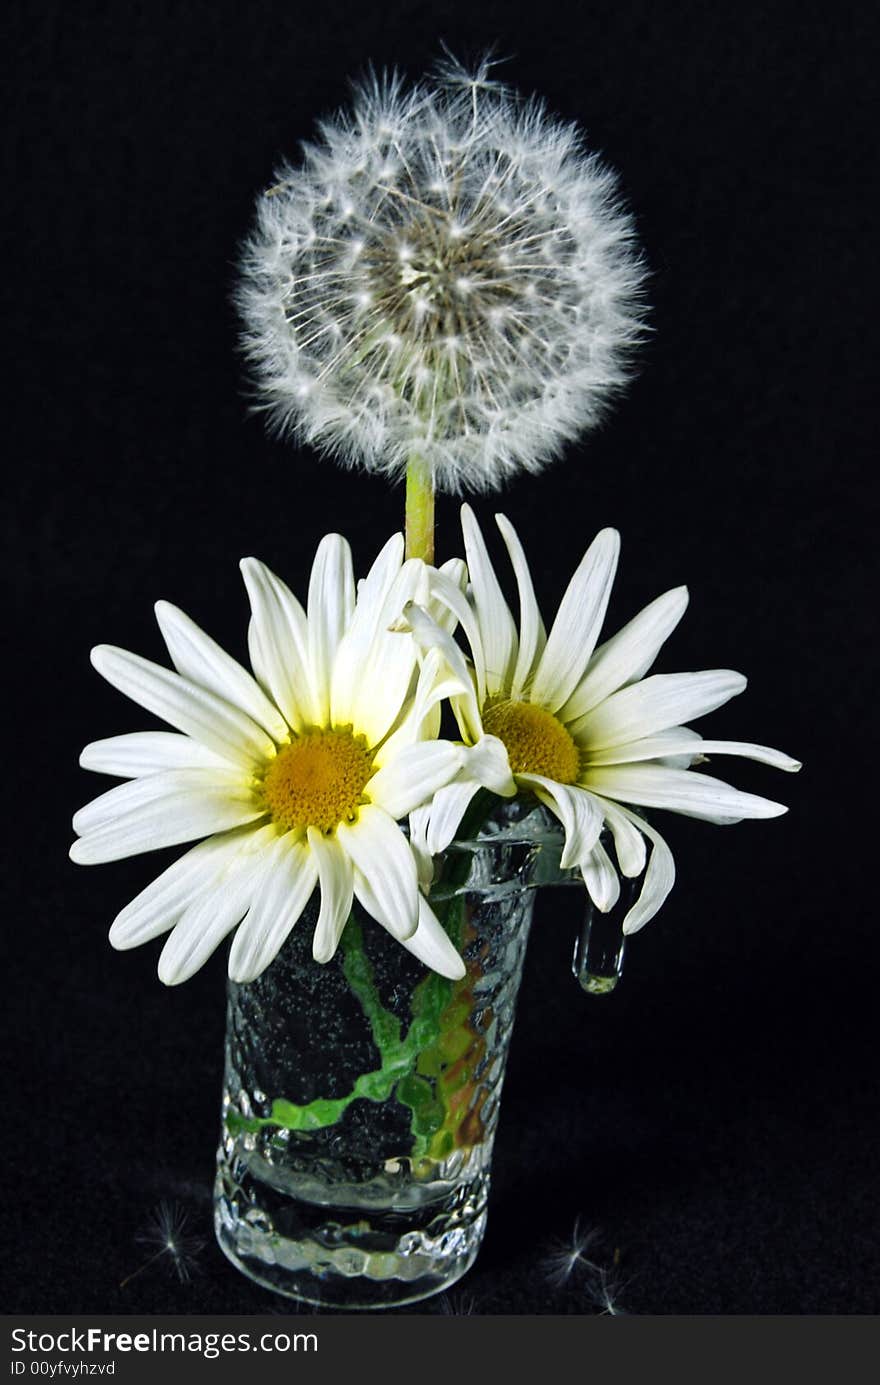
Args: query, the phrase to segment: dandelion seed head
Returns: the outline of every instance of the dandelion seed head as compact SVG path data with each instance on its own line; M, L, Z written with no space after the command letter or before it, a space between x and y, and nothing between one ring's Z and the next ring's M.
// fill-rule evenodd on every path
M373 75L356 90L353 108L322 122L297 167L284 166L259 202L256 225L244 251L238 300L261 403L276 430L315 445L344 463L398 477L414 454L430 468L440 490L491 489L520 470L537 471L582 431L594 425L627 378L631 353L643 331L640 293L644 274L634 243L632 221L619 207L614 176L583 148L578 130L551 117L539 101L522 101L490 76L493 63L486 57L469 72L448 55L431 81L407 86L397 74Z

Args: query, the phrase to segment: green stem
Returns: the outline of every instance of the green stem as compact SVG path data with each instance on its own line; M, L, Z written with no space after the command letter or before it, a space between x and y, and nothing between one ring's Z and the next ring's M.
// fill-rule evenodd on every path
M406 473L406 558L421 558L425 563L434 564L434 485L431 470L423 460L415 456L410 459Z
M348 922L341 941L345 975L370 1024L372 1037L380 1056L380 1068L360 1075L347 1095L337 1098L318 1098L304 1105L276 1098L268 1117L246 1117L234 1110L228 1111L225 1122L232 1133L254 1132L266 1126L304 1131L322 1129L339 1121L349 1105L358 1098L379 1102L388 1099L396 1085L398 1099L412 1110L414 1133L422 1137L421 1146L441 1123L443 1113L434 1109L430 1088L413 1074L420 1054L436 1040L453 992L453 983L431 971L418 986L413 1001L413 1018L405 1037L401 1037L400 1021L382 1006L371 967L364 950L362 930L353 916Z

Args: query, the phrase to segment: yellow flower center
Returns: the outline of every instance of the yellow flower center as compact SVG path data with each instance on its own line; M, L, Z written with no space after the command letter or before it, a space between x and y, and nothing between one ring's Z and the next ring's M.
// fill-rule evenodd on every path
M500 701L489 704L482 714L485 733L497 736L506 746L512 773L538 773L561 784L576 782L580 767L580 752L568 729L549 711L530 702Z
M349 727L306 730L281 749L265 774L263 789L266 804L274 819L288 829L301 829L312 826L326 833L330 832L341 822L355 820L360 805L364 802L363 791L373 772L372 755L363 736L355 736Z

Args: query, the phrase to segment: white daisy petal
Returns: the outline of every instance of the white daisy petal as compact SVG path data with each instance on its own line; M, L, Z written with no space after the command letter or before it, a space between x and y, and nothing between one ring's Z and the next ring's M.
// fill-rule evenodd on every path
M437 647L428 651L422 661L410 716L417 731L416 739L437 738L442 717L441 703L447 700L456 704L463 698L468 700L468 705L472 705L473 687L469 680L465 681L449 667L444 652ZM437 730L430 733L426 728L436 722Z
M606 822L612 833L620 871L626 878L633 878L639 875L645 867L646 853L645 840L635 823L639 821L636 816L628 813L608 800L594 795Z
M588 856L579 863L583 878L591 899L596 907L603 913L608 912L616 903L620 894L620 881L612 862L601 842L597 842Z
M352 624L358 630L366 634L369 640L376 631L378 622L376 613L382 608L403 564L405 547L403 535L398 532L391 536L383 546L373 563L366 577L358 584L355 615Z
M730 741L703 740L698 747L700 754L707 755L720 754L733 755L763 763L786 772L798 772L802 767L802 763L778 750L758 744Z
M707 821L726 824L749 818L772 818L788 812L785 806L767 799L737 790L729 785L700 772L670 768L653 764L633 764L613 767L591 767L588 772L588 785L601 796L641 806L665 809Z
M396 533L383 547L366 577L358 585L355 609L350 624L338 647L331 678L331 723L337 725L352 724L360 679L379 629L379 617L395 580L399 575L403 561L404 543L402 535Z
M483 736L474 747L461 747L463 754L462 766L454 781L439 789L424 812L424 821L417 819L417 830L422 834L413 844L418 857L421 851L428 858L445 850L455 837L473 798L483 788L501 796L510 797L516 793L517 786L511 773L506 749L501 741L493 736ZM419 876L429 883L434 874L422 862Z
M209 891L221 880L226 867L243 848L251 829L211 837L192 848L157 877L118 914L110 930L109 940L116 950L127 950L154 939L172 928L189 905Z
M715 754L729 754L756 761L787 772L796 772L802 767L800 762L770 747L745 742L704 740L699 734L686 728L674 728L656 735L599 751L588 753L587 762L591 765L607 765L658 759L668 760L674 757L681 757L690 762Z
M593 541L572 578L560 605L535 672L530 695L532 700L554 713L565 704L582 677L592 654L604 620L618 561L620 538L616 530L604 529Z
M485 669L485 695L491 696L507 686L517 657L517 639L514 621L500 588L482 535L470 506L462 505L461 520L473 602L480 631Z
M445 850L457 834L462 820L473 798L481 787L478 781L462 778L440 790L434 797L430 806L426 837L427 850L432 857Z
M747 680L743 675L729 670L710 670L698 672L662 675L654 675L614 693L579 722L576 736L592 752L637 740L708 714L745 690Z
M421 562L413 560L406 563L391 588L379 615L377 631L372 641L369 653L361 668L352 703L352 723L365 735L371 744L378 745L398 720L411 693L418 667L418 653L412 636L401 632L396 627L406 605L416 594L425 570Z
M189 841L249 823L265 815L265 808L238 774L231 771L182 770L162 772L115 787L81 809L73 818L74 830L81 836L70 849L71 859L80 864L102 863Z
M333 721L342 724L350 723L374 745L378 745L398 720L412 688L418 662L417 648L411 635L400 632L399 626L402 613L408 602L413 600L423 582L426 567L418 560L410 560L404 564L389 588L382 604L373 614L373 629L367 646L358 651L356 663L352 663L352 649L346 635L334 671L331 700ZM348 670L342 683L338 677L340 668Z
M127 651L110 646L98 646L90 653L93 666L111 684L141 706L184 733L191 736L228 761L249 767L274 752L274 744L265 731L238 709L209 691L160 666Z
M559 820L564 828L566 842L559 862L563 869L574 867L587 857L597 841L602 830L602 814L591 794L578 785L560 784L542 775L523 773L516 776L518 785L531 789Z
M263 564L254 558L245 558L240 565L252 612L248 633L249 656L257 680L272 699L294 731L300 731L307 720L311 686L309 677L307 624L304 611L287 586Z
M393 762L402 751L421 741L436 740L439 736L442 714L442 701L455 695L460 687L459 681L450 675L445 659L439 650L431 649L423 659L419 671L416 690L405 716L388 738L375 750L373 762L378 771Z
M470 650L474 668L474 678L480 703L486 698L486 662L479 622L473 608L459 585L451 580L442 572L431 571L430 576L431 593L436 603L445 606L454 618L452 629L457 623L461 627Z
M511 771L507 749L502 741L494 735L482 735L474 746L464 748L464 759L460 777L473 780L481 786L502 797L512 797L516 792L516 782Z
M457 623L457 619L453 610L432 595L431 586L436 575L433 571L429 569L429 592L427 608L429 614L441 628L450 633L454 632ZM441 579L451 584L463 594L467 585L467 566L463 559L455 558L443 563L437 571Z
M351 911L353 899L353 873L351 859L335 837L326 835L309 826L307 835L309 848L316 864L321 893L321 904L313 940L313 956L316 962L327 963L334 956Z
M289 834L278 840L271 850L271 856L247 915L236 931L230 951L228 967L230 977L236 982L247 983L257 978L275 959L312 895L318 879L318 869L315 855L304 842L292 840Z
M368 805L361 809L355 824L341 823L337 829L337 839L361 875L369 881L378 911L375 917L399 940L409 937L416 930L418 919L417 901L418 895L417 869L414 855L399 827L387 813L377 806Z
M118 785L106 791L77 810L72 819L73 830L80 836L112 826L129 814L163 799L179 796L182 800L220 794L227 801L250 804L255 800L249 779L238 771L226 767L221 769L169 770Z
M595 651L582 681L561 710L562 719L568 724L573 723L621 687L642 677L654 662L661 647L680 621L688 604L688 589L682 586L665 593L647 606L615 635Z
M203 687L244 712L276 741L286 740L288 733L287 724L275 705L268 699L256 680L183 612L168 602L160 601L155 606L157 621L175 668L181 676L197 686Z
M424 897L420 894L418 903L419 911L417 930L409 937L401 940L404 947L426 966L451 980L460 980L466 973L466 966Z
M308 637L309 661L313 684L311 719L315 725L328 724L330 713L330 682L336 654L344 634L351 620L355 604L355 586L349 545L340 535L329 534L320 542L312 568L308 599Z
M398 938L404 947L428 967L449 979L458 980L465 974L465 965L424 896L418 895L418 921L415 931L405 938ZM355 869L355 893L364 909L391 932L383 917L381 906L376 897L371 884L359 871Z
M519 598L520 624L517 659L511 682L511 697L515 700L521 699L530 686L532 671L546 644L546 633L537 602L526 557L516 531L506 516L500 514L495 517L507 549L516 579Z
M671 728L653 738L648 738L641 744L647 744L650 740L656 743L665 742L665 749L655 757L645 756L641 759L653 758L656 763L677 769L689 769L699 764L702 759L700 749L702 739L698 732L686 727ZM614 754L616 750L612 749L605 753Z
M123 778L134 778L170 769L230 769L230 763L189 736L167 732L142 732L119 735L90 743L82 751L79 761L82 768Z
M462 735L472 744L482 733L482 722L472 679L463 654L450 634L436 623L429 614L411 601L404 610L399 627L410 630L417 646L427 658L434 658L439 677L444 680L441 685L444 696L452 698Z
M675 883L675 868L672 854L666 842L650 824L621 808L621 813L630 818L637 829L648 837L652 844L652 849L639 898L626 915L622 930L625 936L635 933L654 917L665 901Z
M159 958L158 971L160 979L167 985L177 985L190 978L208 959L228 934L240 921L248 910L256 885L265 866L265 847L239 853L219 884L189 905L169 936Z
M415 810L409 816L409 838L410 846L416 860L419 889L427 892L433 882L434 876L434 864L427 843L427 837L433 803Z
M702 739L699 733L686 727L673 727L655 734L623 744L595 750L589 745L584 745L585 737L581 737L583 763L588 767L595 765L611 765L652 760L674 763L675 757L679 757L683 763L679 767L687 768L700 758Z
M366 785L365 792L370 801L382 808L394 819L401 819L430 799L436 791L451 780L463 763L464 748L443 739L416 743L403 750L389 763L377 772Z

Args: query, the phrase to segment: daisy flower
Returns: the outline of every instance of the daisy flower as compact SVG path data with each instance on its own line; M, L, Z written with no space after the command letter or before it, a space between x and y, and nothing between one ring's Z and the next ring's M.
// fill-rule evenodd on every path
M325 120L297 166L283 165L258 203L256 225L244 249L238 303L245 326L244 346L257 377L260 402L277 431L318 446L343 462L397 477L417 463L431 485L450 491L494 488L520 470L537 471L585 428L593 427L627 378L631 350L642 334L640 294L644 272L635 248L632 220L620 207L615 176L584 148L580 131L550 115L538 99L523 100L490 79L487 60L472 75L451 60L439 67L434 81L408 86L397 75L371 79L357 88L352 108Z
M94 742L81 755L83 767L128 779L82 808L74 817L73 861L90 865L203 838L122 910L111 927L110 942L123 950L169 933L159 960L159 977L168 985L190 978L235 927L228 972L236 982L251 981L271 963L317 887L321 898L312 951L320 963L333 957L354 900L427 966L454 979L465 967L418 888L414 854L398 823L461 768L463 749L437 737L440 698L456 686L431 655L420 667L415 642L388 629L407 601L425 594L426 567L418 560L404 561L401 535L388 541L356 593L350 551L344 539L330 534L320 543L312 569L306 611L280 579L252 557L241 563L252 614L247 638L253 677L178 609L161 601L155 611L176 673L121 649L101 645L92 652L93 665L112 685L175 728L175 732L147 731ZM458 566L451 564L443 577L454 587Z
M413 815L413 834L423 860L448 846L471 799L481 786L510 796L519 790L532 793L559 819L565 835L562 868L579 867L593 902L603 913L614 906L621 890L618 872L600 837L606 827L613 841L619 871L634 878L646 868L646 837L652 847L641 894L625 918L624 933L636 932L657 912L675 882L672 852L656 830L633 808L664 809L719 824L777 816L787 811L783 805L739 790L691 767L711 754L737 754L791 772L801 765L778 750L749 743L707 740L683 724L715 710L747 686L738 672L719 670L645 676L686 609L689 593L681 586L657 598L608 641L597 648L618 560L619 534L604 529L591 544L569 585L548 635L545 631L523 549L512 525L501 514L496 518L514 570L519 594L519 629L503 596L479 527L470 509L463 506L462 520L470 583L469 599L440 572L433 578L433 593L453 611L469 644L472 661L468 666L453 638L415 604L407 608L404 619L423 649L441 650L451 677L468 684L466 692L450 699L465 743L482 750L430 804ZM474 771L492 766L492 782Z

